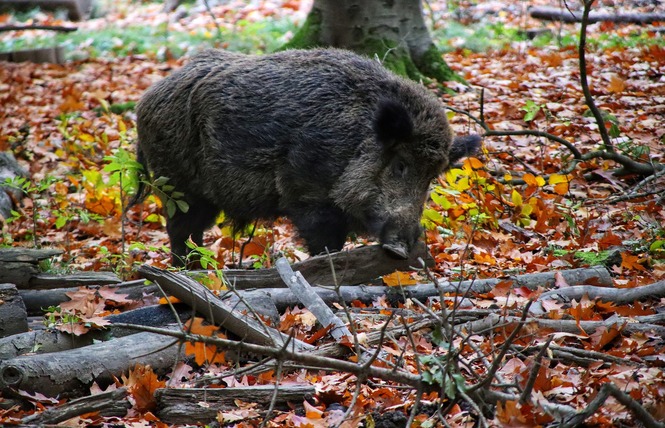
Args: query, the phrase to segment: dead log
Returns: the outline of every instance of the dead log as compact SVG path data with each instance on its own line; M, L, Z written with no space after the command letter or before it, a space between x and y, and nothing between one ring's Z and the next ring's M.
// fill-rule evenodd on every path
M27 49L2 53L2 60L13 62L30 62L40 64L46 63L49 64L63 64L65 61L65 51L63 46L55 46L50 47Z
M81 415L88 413L97 412L104 417L121 417L125 416L132 405L127 398L127 388L119 388L111 391L101 393L72 400L53 408L47 409L39 413L35 413L22 419L22 424L32 426L55 425Z
M48 10L67 9L69 20L78 21L84 20L89 17L92 10L92 6L93 0L3 0L2 4L3 8L11 8L19 10L25 10L37 7L44 10Z
M18 247L0 249L0 282L15 284L19 288L27 285L32 277L39 273L38 263L43 260L62 254L62 250L54 249L35 249Z
M87 395L93 380L103 387L113 383L113 377L121 375L138 364L149 365L156 371L172 367L177 358L181 357L177 340L167 338L159 334L143 332L109 341L66 351L45 354L22 356L0 362L0 390L24 390L32 393L37 392L52 397L72 398Z
M111 324L108 328L100 330L93 330L83 335L78 336L55 330L35 330L13 335L8 337L0 338L0 361L17 357L29 353L42 354L65 351L91 345L96 342L104 341L137 333L138 331L134 329L121 328ZM132 324L159 327L177 322L171 308L165 305L156 305L136 309L105 317L110 323L128 323ZM190 318L191 312L189 308L181 304L174 304L178 318L181 322Z
M142 265L137 272L148 279L157 283L169 294L179 299L182 303L187 304L195 311L212 323L223 327L244 340L258 344L281 347L288 343L289 347L297 351L301 351L313 348L312 346L296 339L291 338L275 329L267 326L257 320L250 314L244 314L234 309L226 304L207 288L190 278L180 274L163 270L147 265Z
M25 304L28 315L43 315L44 309L52 306L56 306L71 299L66 294L78 291L78 287L70 287L68 288L38 289L40 290L22 289L18 291ZM132 300L142 300L145 295L154 295L158 297L162 297L161 293L156 285L145 285L145 280L136 280L123 282L111 285L115 289L116 294L121 294ZM97 286L87 286L91 288Z
M80 272L67 275L57 275L41 273L38 265L40 261L62 254L62 249L35 249L18 247L0 249L0 282L15 284L20 289L46 289L93 285L117 284L122 281L112 272Z
M399 287L369 286L339 286L339 294L333 289L316 287L313 289L322 299L330 305L339 301L340 297L345 303L350 303L356 300L366 303L370 303L379 297L386 296L390 302L403 302L405 298L413 298L424 301L433 296L439 296L440 292L463 295L468 292L475 293L487 293L501 281L511 281L513 288L525 287L532 290L539 287L550 288L554 286L557 273L561 275L569 285L588 284L604 285L611 287L613 283L608 270L602 266L520 275L503 278L480 279L455 283L441 281L438 288L435 284L419 284L411 286ZM239 291L238 294L243 298L250 299L254 301L270 299L279 312L299 304L299 300L290 289L274 288L270 289ZM228 296L227 301L230 306L240 299L236 296Z
M547 329L556 332L562 332L574 334L591 334L599 328L609 329L613 327L628 333L650 333L659 335L665 339L665 326L656 324L655 322L663 323L665 320L665 314L660 314L656 317L652 316L644 317L639 316L630 318L626 317L614 316L602 321L590 321L560 320L531 318L527 318L524 323L536 325L540 329ZM487 333L497 328L503 328L510 325L517 325L520 321L520 317L514 316L504 316L497 314L492 314L484 319L456 326L455 329L466 330L467 334L482 334Z
M21 298L15 285L11 284L0 284L0 337L5 337L28 331L28 324L26 308Z
M319 284L332 285L336 283L340 285L352 285L366 283L383 275L389 274L399 270L413 270L413 267L422 267L417 258L422 258L429 266L433 266L433 260L425 244L420 241L412 251L408 260L395 259L389 256L380 245L374 245L354 248L348 251L342 251L326 255L315 256L301 262L293 263L292 270L300 272L309 283L315 285ZM223 271L226 280L237 289L285 287L277 270L273 268L256 270L246 270L236 269Z
M630 23L641 24L659 22L665 21L665 13L617 13L597 12L591 11L588 18L588 23L605 22ZM577 11L552 7L542 6L529 7L529 13L532 18L550 21L558 21L566 23L577 23L582 22L582 11Z
M0 262L12 262L27 263L36 265L41 261L60 255L64 252L59 249L48 248L42 249L38 249L19 247L12 247L10 248L4 248L0 249Z
M612 288L583 285L575 286L553 290L543 293L538 300L551 299L564 300L568 301L575 300L580 301L585 295L592 300L599 299L599 300L612 302L618 305L630 304L636 301L641 301L649 299L657 299L665 297L665 281L660 281L655 283L632 288Z
M42 289L60 288L97 285L104 285L119 284L123 281L113 272L97 272L91 271L89 272L80 272L64 275L59 275L40 273L32 276L27 287L21 287L19 288Z
M31 25L0 25L0 32L13 31L19 31L42 30L46 30L60 32L70 32L77 31L78 28L69 26L53 25L29 24Z
M156 390L155 395L159 409L157 414L164 423L171 424L184 424L188 425L197 424L204 425L215 421L218 412L235 410L238 408L235 400L257 403L267 409L277 388L275 410L289 410L288 402L301 404L305 398L315 395L314 385L280 384L278 385L260 385L247 387L217 388L206 389L200 388L190 388L184 389L164 388ZM260 413L265 416L265 411Z

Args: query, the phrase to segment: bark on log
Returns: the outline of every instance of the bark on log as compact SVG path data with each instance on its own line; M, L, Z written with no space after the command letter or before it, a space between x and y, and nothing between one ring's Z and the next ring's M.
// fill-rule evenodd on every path
M65 52L63 46L56 46L52 47L38 48L13 51L5 53L3 60L14 62L50 63L51 64L63 64L65 61Z
M335 279L339 285L352 285L366 283L383 275L390 274L397 270L411 270L415 267L421 267L418 258L422 258L429 266L433 266L433 260L425 244L420 241L412 251L408 260L401 260L392 258L378 245L365 246L326 255L315 256L301 262L293 263L292 270L300 272L309 283L314 285L321 284L330 285L335 284ZM245 289L285 287L277 270L273 268L256 270L224 270L223 273L228 282L238 290ZM332 268L335 274L333 279Z
M12 262L0 262L0 283L8 283L15 284L19 288L25 287L33 276L39 273L39 268L35 265L30 263Z
M275 404L275 410L288 410L288 402L301 403L306 397L311 396L315 393L315 388L310 385L281 384L277 386L271 385L265 385L246 387L220 388L204 389L200 388L172 389L165 388L156 390L155 395L159 409L157 414L163 422L170 424L207 424L214 421L219 411L225 411L238 409L235 400L256 403L266 408L270 403L277 387L277 396ZM200 403L207 403L203 407Z
M78 272L66 275L58 275L39 273L35 275L31 278L27 287L19 287L19 288L42 289L47 289L73 287L83 286L119 284L123 281L115 274L111 272L91 272Z
M15 285L11 284L0 284L0 337L5 337L29 331L28 330L28 324L26 308Z
M127 392L126 388L119 388L114 390L76 399L63 404L23 418L22 423L26 425L33 426L54 425L67 420L87 413L96 412L105 417L121 417L125 416L132 405L127 398Z
M56 306L71 299L66 294L78 291L78 287L72 287L68 288L57 288L45 290L32 290L26 289L18 290L24 302L28 315L43 315L44 309L52 306ZM146 296L153 295L159 297L163 297L157 286L153 284L145 285L145 280L135 280L112 285L116 290L116 294L123 295L132 300L141 300Z
M73 335L55 330L39 330L22 333L0 339L0 361L17 357L29 353L42 354L65 351L91 345L96 342L108 340L138 333L138 330L121 328L112 324L105 330L94 330L80 336ZM135 309L104 318L112 323L126 323L159 327L177 322L171 308L165 305L159 305ZM174 304L180 321L188 320L192 313L189 308L181 304Z
M433 284L419 284L411 286L401 287L367 286L345 286L339 287L339 294L345 302L350 303L356 299L364 303L370 303L379 297L386 296L390 302L403 302L405 298L413 298L423 301L430 297L439 296L440 291L444 293L455 293L462 296L468 291L476 293L487 293L501 281L513 281L513 288L524 287L531 289L552 287L555 283L557 273L561 274L569 285L586 284L590 283L601 285L612 286L612 279L607 269L601 265L597 267L512 276L504 279L499 278L483 279L453 283L442 281L439 289ZM299 299L288 289L273 288L269 289L237 292L244 298L250 298L254 300L271 299L279 312L299 304ZM320 288L313 289L328 305L339 301L338 294L335 290ZM240 299L237 296L232 296L227 299L229 306Z
M0 282L13 283L20 289L48 289L92 285L118 284L122 281L113 272L82 272L66 275L56 275L39 272L38 262L62 254L62 250L56 249L35 249L15 247L11 248L0 249Z
M315 293L313 288L304 278L300 272L294 272L288 262L285 258L281 258L276 261L276 267L282 278L289 288L298 298L302 303L316 318L322 326L331 328L330 333L336 341L342 340L345 336L352 337L351 333L342 320L335 315L321 298Z
M63 251L59 249L38 249L18 247L14 247L10 248L6 248L0 249L0 262L18 262L23 263L38 264L41 260L45 260L63 253Z
M575 299L579 301L582 297L587 296L592 300L597 299L612 302L621 305L652 298L656 299L665 297L665 281L660 281L652 284L631 288L611 288L592 286L575 286L553 290L543 293L538 300L562 298L568 301Z
M73 398L88 394L90 386L94 380L103 387L113 383L113 376L119 376L138 364L149 365L155 370L170 368L180 356L178 341L158 334L144 332L105 342L99 343L77 349L54 353L17 357L13 359L0 362L0 388L15 390L19 389L31 392L38 392L50 397Z
M301 351L313 348L313 347L299 340L291 338L275 329L267 326L253 318L251 314L247 315L235 310L228 306L207 288L192 279L180 274L159 269L151 266L143 265L138 269L138 273L150 280L156 282L169 294L177 298L212 323L222 326L242 339L250 342L264 345L281 347L288 342L289 347L297 351Z
M588 21L590 24L603 21L621 23L632 23L641 24L665 21L665 13L618 13L596 12L590 12ZM582 11L573 11L553 7L540 6L529 8L529 13L533 18L538 19L552 21L559 21L567 23L577 23L582 22Z

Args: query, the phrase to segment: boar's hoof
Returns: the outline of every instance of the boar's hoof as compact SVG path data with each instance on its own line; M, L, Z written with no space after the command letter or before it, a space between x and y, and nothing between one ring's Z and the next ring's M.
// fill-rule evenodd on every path
M404 244L400 243L396 243L392 244L382 244L382 248L391 256L398 259L404 259L404 260L408 259L409 253L406 248Z

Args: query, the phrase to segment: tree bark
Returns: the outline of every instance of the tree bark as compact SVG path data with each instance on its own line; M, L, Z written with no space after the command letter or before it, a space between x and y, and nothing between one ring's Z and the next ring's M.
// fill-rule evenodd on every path
M0 284L0 337L5 337L28 331L27 315L25 306L14 284Z
M306 22L286 46L288 48L307 48L327 46L349 49L379 60L388 68L399 74L417 79L427 76L442 81L453 80L464 81L447 66L433 42L424 20L421 0L315 0Z

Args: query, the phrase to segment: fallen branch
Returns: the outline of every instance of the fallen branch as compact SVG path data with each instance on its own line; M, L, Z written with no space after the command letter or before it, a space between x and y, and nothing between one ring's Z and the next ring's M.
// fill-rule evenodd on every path
M571 417L566 418L560 426L563 427L577 427L584 424L584 421L596 412L606 401L611 395L620 403L630 410L645 427L652 428L660 428L665 427L665 424L657 421L644 408L641 404L636 401L629 395L622 391L615 385L611 383L604 383L601 387L596 396L586 407L575 415Z
M296 339L291 338L275 329L267 326L252 317L235 310L224 302L207 288L190 278L180 274L163 270L147 265L142 265L137 272L150 280L157 283L169 294L177 298L182 302L188 305L212 324L219 325L241 338L254 343L281 347L288 343L290 348L300 351L313 348L312 346Z
M604 321L580 321L579 323L575 320L556 320L548 319L528 318L523 322L537 325L539 329L547 329L556 332L562 332L585 335L593 332L599 328L617 328L622 331L633 333L637 332L644 333L655 333L665 338L665 326L654 324L647 322L641 322L643 317L626 318L625 317L614 316ZM520 323L520 318L512 316L504 316L492 314L484 319L456 326L456 330L466 330L467 334L483 334L491 331L497 328L502 328ZM648 321L653 321L653 318L647 318ZM661 319L660 322L665 321L665 319Z
M612 279L607 269L602 266L595 267L512 276L505 278L478 279L456 283L441 281L438 287L433 284L420 284L402 287L372 286L342 286L335 290L328 288L316 287L312 289L329 305L338 302L340 298L345 302L350 303L356 300L366 303L370 303L380 297L386 296L390 302L403 302L407 297L424 301L431 297L438 296L442 293L449 293L461 295L468 293L487 293L500 282L507 281L513 281L513 288L525 287L534 291L539 287L548 288L554 286L557 273L561 275L568 284L572 285L593 283L599 285L612 286ZM237 292L242 298L255 301L272 301L279 312L296 305L301 301L290 289L273 288L269 289ZM227 300L231 306L239 301L238 296L229 296Z
M338 342L345 337L351 337L351 333L347 328L342 320L335 315L326 304L323 299L317 295L313 288L304 278L300 272L294 272L288 262L286 258L281 258L276 261L276 267L283 280L294 294L315 317L324 328L330 327L330 333Z
M665 21L665 13L618 13L596 12L592 12L588 14L587 23L605 22L628 23L644 24ZM558 21L568 23L579 23L583 21L583 13L579 11L542 6L529 7L529 13L532 18L550 21Z
M665 297L665 281L661 281L647 285L631 288L613 288L584 285L574 286L548 291L542 294L538 300L552 299L569 301L574 300L580 301L585 295L592 300L599 300L612 302L619 305L628 304L653 298L657 299Z
M73 27L54 25L45 25L33 24L31 25L4 25L0 26L0 32L13 31L19 31L42 30L46 30L60 32L72 32L77 31L78 27Z
M119 417L123 417L132 406L127 397L127 392L126 388L119 388L111 391L101 393L76 399L60 405L26 417L22 419L22 424L32 426L55 425L70 419L87 413L98 412L101 416L108 417L114 416Z

